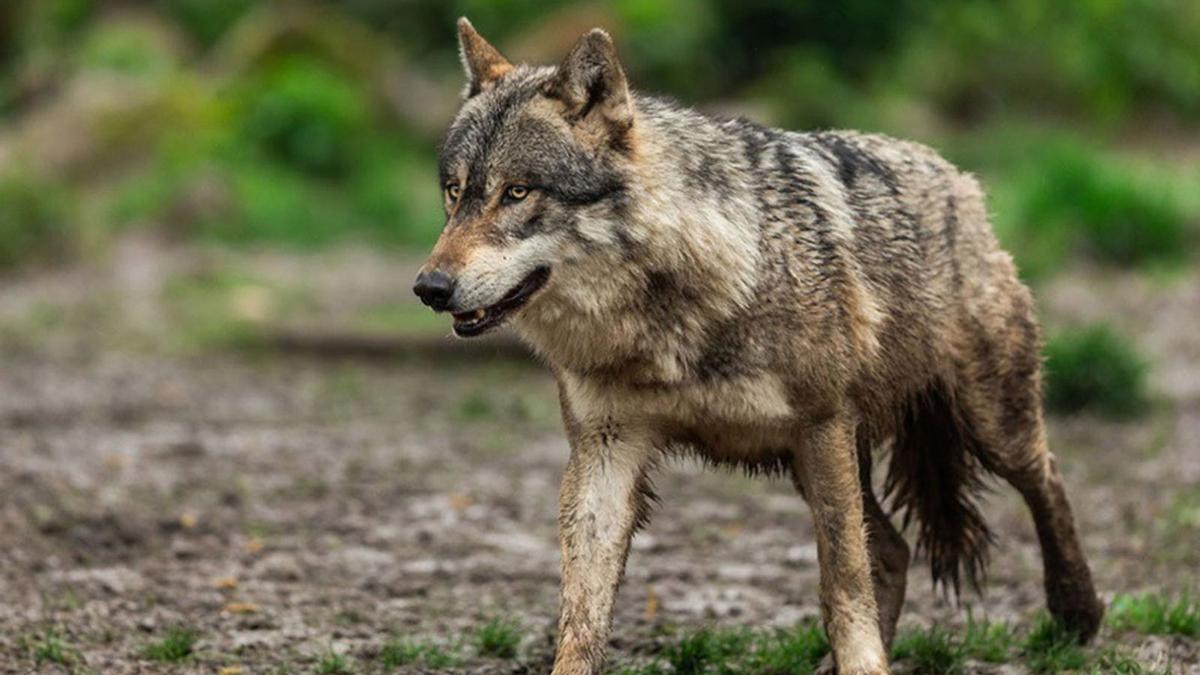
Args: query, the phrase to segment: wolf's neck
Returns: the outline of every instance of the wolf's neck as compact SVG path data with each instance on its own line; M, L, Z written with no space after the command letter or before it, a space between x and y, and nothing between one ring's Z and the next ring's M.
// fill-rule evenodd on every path
M632 146L635 159L630 172L627 207L616 226L628 240L620 253L609 251L582 260L556 284L555 296L520 322L518 328L540 353L559 368L580 372L613 372L641 382L677 382L687 379L711 342L718 326L748 306L758 283L761 229L750 177L715 123L695 113L652 100L639 104Z

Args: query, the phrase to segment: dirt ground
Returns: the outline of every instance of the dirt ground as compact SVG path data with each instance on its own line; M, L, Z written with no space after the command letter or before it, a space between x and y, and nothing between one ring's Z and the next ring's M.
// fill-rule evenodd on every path
M559 565L555 526L557 483L567 455L551 379L537 364L499 357L487 347L451 357L427 350L358 356L288 350L221 348L179 328L170 299L181 277L209 267L236 269L232 311L251 323L272 315L294 287L303 287L302 310L276 313L312 326L346 326L390 303L407 303L412 262L356 251L317 256L239 255L168 248L134 240L119 245L104 265L0 282L0 672L59 672L53 664L36 664L30 641L52 629L64 638L80 671L97 673L208 672L239 665L246 672L312 672L322 657L336 651L364 672L385 639L396 634L452 642L490 618L514 618L525 636L517 660L467 658L457 673L545 673L551 653ZM1200 567L1200 521L1181 505L1200 504L1200 278L1188 270L1166 279L1073 272L1038 292L1043 314L1052 326L1105 318L1129 333L1153 359L1154 412L1142 420L1122 424L1093 418L1052 419L1051 431L1101 592L1195 591ZM786 481L753 479L679 462L657 477L662 504L635 543L616 608L614 662L643 648L663 626L788 626L818 613L816 552L808 510ZM968 614L1026 624L1042 606L1039 553L1027 514L1010 489L998 485L985 510L1000 536L984 597L967 595L960 606L931 589L926 567L914 565L903 625L962 624ZM1159 671L1200 672L1200 641L1114 634L1106 628L1101 642L1118 641ZM174 626L198 631L197 655L181 665L144 660L144 648ZM977 672L1023 672L1014 664Z

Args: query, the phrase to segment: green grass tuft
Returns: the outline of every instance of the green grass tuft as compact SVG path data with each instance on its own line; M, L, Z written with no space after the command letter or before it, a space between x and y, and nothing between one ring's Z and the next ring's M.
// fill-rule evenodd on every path
M699 675L709 672L710 666L715 667L722 666L748 650L752 636L748 631L738 630L728 631L703 629L686 637L664 650L663 655L673 672L679 675Z
M742 629L702 629L663 646L652 660L639 664L626 664L615 671L626 675L702 675L706 674L737 675L777 675L812 672L829 651L829 644L818 622L804 622L791 629L759 632Z
M1104 649L1096 655L1089 670L1092 675L1147 675L1153 671L1147 670L1130 652L1114 646ZM1167 671L1163 671L1163 675L1167 675Z
M179 662L189 659L194 653L194 648L199 638L198 633L190 629L176 628L171 630L160 640L143 647L142 655L149 660L165 662Z
M1175 601L1156 594L1145 594L1140 596L1126 595L1118 595L1111 603L1108 615L1108 623L1117 630L1130 630L1149 635L1175 635L1187 637L1200 637L1200 600L1186 594Z
M965 661L965 654L962 646L951 633L936 625L924 630L908 631L897 636L892 648L892 659L910 662L914 673L923 674L944 673L950 675L963 672Z
M962 640L962 647L965 654L968 658L989 663L1003 663L1007 661L1012 647L1015 641L1015 636L1013 630L1008 624L970 619L967 625Z
M76 653L55 630L51 629L46 631L32 643L32 649L35 662L39 665L43 663L52 663L67 666L75 660Z
M498 618L494 618L479 628L474 637L474 643L479 656L509 659L516 657L521 640L520 626L517 622Z
M937 626L922 630L912 630L899 635L893 645L892 659L910 661L913 673L962 673L968 659L992 663L1005 663L1008 659L1015 639L1012 629L1006 624L971 619L960 636Z
M787 631L781 630L756 636L752 644L752 651L745 658L746 666L743 672L767 675L783 675L788 673L811 672L819 665L822 659L829 651L829 643L821 626L816 622L807 622Z
M1080 670L1088 665L1088 654L1078 643L1078 636L1048 615L1041 615L1023 642L1022 649L1027 664L1033 672L1044 673L1055 673L1070 670Z
M346 657L335 652L330 648L322 657L318 663L316 672L320 675L350 675L354 672L349 662Z
M442 669L456 666L459 660L453 650L439 645L430 641L417 641L395 637L386 642L380 650L377 659L381 666L387 669L394 669L404 665L419 664L435 669Z
M1063 413L1092 411L1118 418L1132 417L1148 409L1149 400L1146 390L1146 363L1131 343L1105 325L1096 325L1084 329L1065 332L1051 338L1046 347L1046 404L1052 410Z

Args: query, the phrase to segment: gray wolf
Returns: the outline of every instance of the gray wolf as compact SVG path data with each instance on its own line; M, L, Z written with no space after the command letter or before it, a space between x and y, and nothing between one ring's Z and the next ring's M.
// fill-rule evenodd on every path
M584 35L556 68L512 64L462 19L458 34L468 82L440 154L447 224L416 281L415 292L433 309L452 313L457 335L474 337L507 321L550 367L557 381L571 451L561 489L562 589L554 674L596 673L602 669L613 604L633 534L649 518L653 473L669 455L695 455L710 463L790 476L815 518L820 572L820 607L837 673L887 673L887 652L903 602L910 550L880 500L916 527L916 546L928 556L934 580L956 589L983 576L991 534L973 498L985 477L996 474L1020 491L1031 512L1042 550L1048 610L1086 641L1096 633L1103 611L1076 533L1068 499L1047 442L1041 406L1040 339L1031 297L990 230L981 186L926 147L875 135L847 132L793 133L738 119L719 119L630 90L611 38L599 29ZM875 495L870 479L872 461L888 459L883 499Z

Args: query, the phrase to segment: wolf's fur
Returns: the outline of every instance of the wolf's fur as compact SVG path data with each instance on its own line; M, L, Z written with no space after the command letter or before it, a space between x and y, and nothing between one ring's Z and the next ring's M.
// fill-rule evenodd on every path
M460 313L495 304L538 266L552 270L548 283L512 316L512 324L557 375L571 453L561 493L563 591L555 674L598 672L602 665L614 597L634 530L647 518L651 473L665 455L688 452L716 464L790 474L814 513L821 570L821 607L839 673L886 673L886 652L903 599L909 549L871 492L872 454L891 455L886 487L894 506L917 524L918 546L927 550L935 579L958 587L961 574L974 583L983 573L990 534L972 499L985 472L999 474L1019 489L1031 507L1044 553L1046 590L1051 611L1089 639L1102 613L1046 441L1040 404L1040 341L1030 296L992 235L978 182L921 145L853 132L792 133L736 119L718 119L629 90L609 37L600 30L587 34L558 68L512 65L462 20L459 37L470 82L442 150L441 179L462 189L459 198L447 197L447 226L426 266L456 280L449 309ZM513 183L530 187L529 197L513 203L501 195Z

